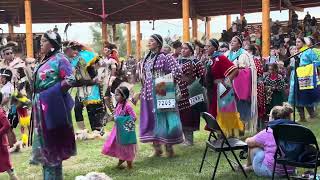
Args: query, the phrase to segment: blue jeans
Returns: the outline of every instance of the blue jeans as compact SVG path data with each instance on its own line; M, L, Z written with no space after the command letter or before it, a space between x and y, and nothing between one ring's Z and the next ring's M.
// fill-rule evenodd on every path
M263 165L264 155L265 155L263 150L259 148L259 150L256 150L253 155L252 160L252 166L254 171L257 176L272 177L272 170L270 170L264 163Z

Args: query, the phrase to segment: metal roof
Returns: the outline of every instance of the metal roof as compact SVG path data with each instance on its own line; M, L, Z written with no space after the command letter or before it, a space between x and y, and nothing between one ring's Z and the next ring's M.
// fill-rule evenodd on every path
M104 1L105 6L106 20L108 24L121 23L130 21L143 20L172 19L182 17L182 0L32 0L32 13L33 23L55 23L78 22L102 22L102 2ZM261 0L190 0L190 16L199 18L209 16L258 12L261 12ZM0 0L0 23L5 23L12 22L15 24L19 24L24 23L24 0ZM291 0L292 5L302 8L320 6L320 0ZM270 9L275 10L286 9L286 0L270 0Z

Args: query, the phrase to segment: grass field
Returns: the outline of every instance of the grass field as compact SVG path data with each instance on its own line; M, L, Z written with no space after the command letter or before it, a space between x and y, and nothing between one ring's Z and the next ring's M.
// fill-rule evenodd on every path
M119 170L115 168L117 161L115 158L105 156L100 153L104 142L103 140L77 141L77 156L71 158L63 163L64 176L66 180L72 180L79 175L84 175L92 171L103 172L114 179L119 180L126 180L124 179L136 180L203 180L210 179L213 169L209 164L205 164L201 174L198 173L200 162L204 149L208 133L201 128L201 131L195 132L195 145L192 147L185 147L181 145L175 146L177 156L171 159L165 157L157 158L152 158L148 157L152 154L152 149L150 144L138 144L138 153L132 170ZM20 153L13 154L12 158L14 165L16 171L21 180L42 180L42 166L37 166L29 165L29 159L31 151L29 147ZM239 172L233 172L224 157L222 156L220 165L217 172L216 179L231 180L237 179L238 180L245 179L243 175ZM303 124L311 129L320 140L320 123L318 119L316 121ZM211 162L215 162L217 155L216 153L209 153L207 157ZM4 180L8 179L8 175L4 173L0 175L0 180ZM113 122L109 122L106 128L109 132L113 126ZM249 179L264 179L256 177L253 173L249 174ZM139 104L134 108L138 116L139 114ZM204 127L204 121L202 121L201 126ZM88 123L86 120L87 127L89 127Z

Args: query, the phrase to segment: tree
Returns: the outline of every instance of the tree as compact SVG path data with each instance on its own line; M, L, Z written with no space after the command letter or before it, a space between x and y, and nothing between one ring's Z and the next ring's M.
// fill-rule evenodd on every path
M125 29L125 25L123 24L118 24L117 27L116 32L116 36L118 36L114 39L117 41L112 43L115 43L117 46L120 57L126 57L126 51L127 49L126 44ZM90 29L92 33L93 38L92 41L92 47L97 53L102 54L102 43L101 38L102 40L101 30L102 28L101 27L102 23L95 23L94 25L90 26ZM112 41L113 37L112 30L112 26L110 25L107 26L108 40L111 41ZM135 55L136 41L137 40L132 40L132 51L131 55Z
M93 37L92 41L92 45L91 45L94 51L100 54L101 54L102 50L101 33L101 23L95 23L95 24L90 26L90 29Z

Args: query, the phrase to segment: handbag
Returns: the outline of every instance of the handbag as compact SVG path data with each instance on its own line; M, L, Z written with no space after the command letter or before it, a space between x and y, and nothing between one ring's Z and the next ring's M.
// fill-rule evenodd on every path
M122 144L120 145L136 144L137 142L136 134L135 129L135 123L131 116L118 116L115 118L117 133L117 143Z
M206 112L207 108L207 103L205 93L204 95L205 90L201 84L199 83L200 79L198 78L191 84L186 88L188 88L189 98L189 102L192 108L193 109L199 112Z
M176 88L173 77L172 73L154 79L155 91L156 105L157 109L162 110L166 110L175 109L176 107Z
M317 84L317 69L314 64L310 64L305 66L299 67L298 67L296 71L299 85L299 90L305 90L312 89L316 88Z

